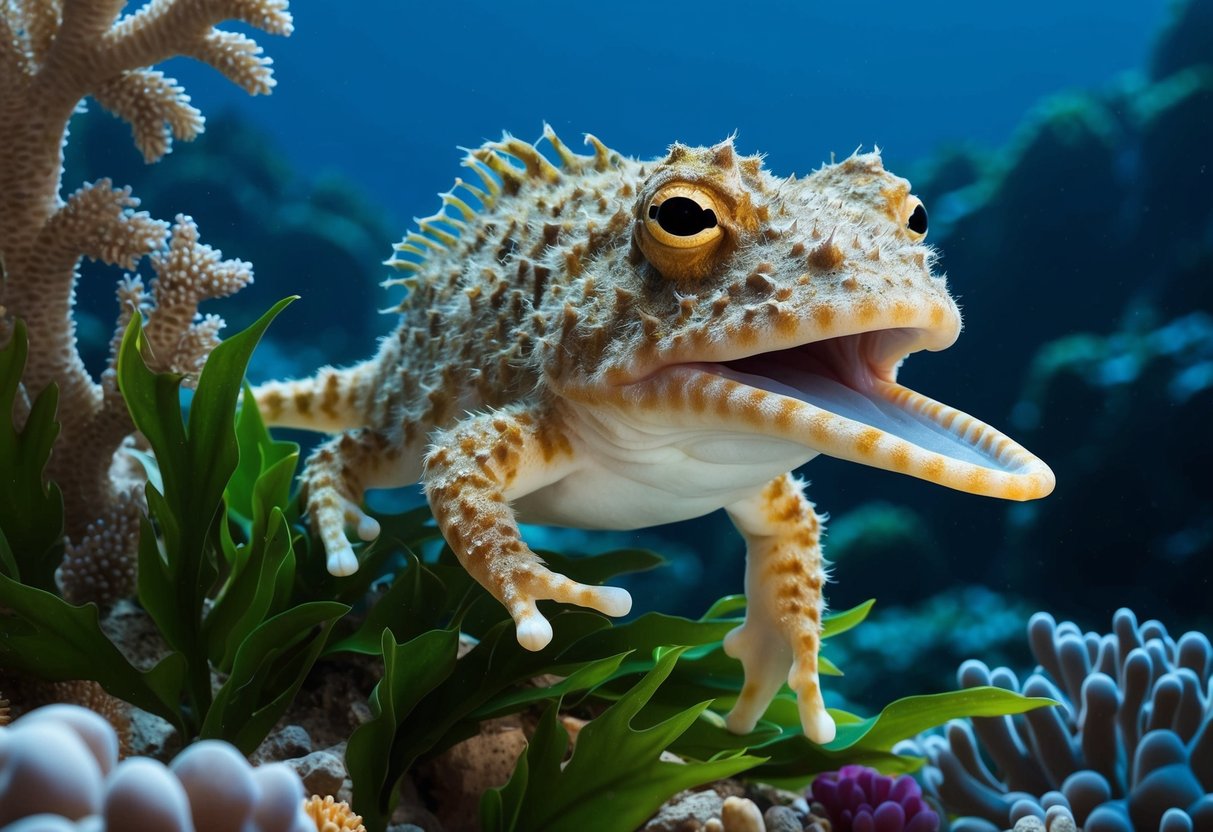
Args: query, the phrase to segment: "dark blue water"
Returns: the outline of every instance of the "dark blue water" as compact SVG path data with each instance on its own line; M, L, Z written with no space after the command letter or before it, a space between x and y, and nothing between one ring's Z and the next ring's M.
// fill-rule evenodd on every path
M743 9L740 4L707 2L666 5L628 0L612 3L405 3L388 0L292 4L297 30L290 39L258 37L275 64L279 86L268 99L251 99L208 68L177 60L170 65L205 112L236 106L278 142L287 160L306 174L336 170L351 177L398 219L430 212L433 193L445 189L458 171L458 145L473 146L506 130L534 140L545 118L572 144L586 131L630 155L656 156L671 142L713 143L737 129L743 151L766 153L776 173L805 172L834 154L879 144L893 165L920 158L944 142L1002 144L1041 97L1060 90L1107 84L1116 74L1141 66L1168 7L1166 0L1029 0L1012 4L982 4L959 0L866 3L772 2Z

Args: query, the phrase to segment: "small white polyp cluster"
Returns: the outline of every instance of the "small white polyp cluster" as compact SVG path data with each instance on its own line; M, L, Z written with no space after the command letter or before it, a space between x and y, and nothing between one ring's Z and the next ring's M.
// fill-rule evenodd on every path
M315 832L316 826L303 810L304 788L298 776L285 765L273 764L253 768L231 744L209 739L190 746L167 766L151 758L135 757L118 762L118 739L111 725L96 713L77 706L60 704L39 708L0 730L0 832L243 832Z

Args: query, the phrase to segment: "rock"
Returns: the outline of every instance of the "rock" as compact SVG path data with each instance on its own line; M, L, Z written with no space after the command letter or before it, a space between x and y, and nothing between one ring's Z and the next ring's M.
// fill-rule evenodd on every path
M642 827L642 832L697 832L705 827L709 820L720 816L724 800L716 791L709 789L702 791L685 791L676 795L668 801L646 825Z
M502 786L509 780L518 758L526 748L526 738L520 724L510 718L488 721L482 726L481 733L453 746L426 766L422 791L428 794L436 807L435 814L447 830L478 829L480 796L489 789Z
M747 798L729 797L724 801L721 812L721 819L725 832L766 832L763 818L756 804Z
M284 760L283 763L293 769L303 781L307 793L323 796L338 795L346 779L346 771L342 757L331 750L327 749L313 752L301 758Z
M306 756L314 750L312 739L306 730L301 725L286 725L270 734L251 755L251 761L257 765L268 762L283 761Z
M803 828L800 818L790 807L776 805L767 809L763 816L767 832L802 832Z

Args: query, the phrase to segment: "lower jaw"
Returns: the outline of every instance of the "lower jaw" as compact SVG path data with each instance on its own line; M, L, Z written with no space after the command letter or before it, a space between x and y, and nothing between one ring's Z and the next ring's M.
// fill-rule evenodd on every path
M1054 477L1047 465L1001 432L972 416L870 373L861 383L843 384L836 375L804 374L797 379L807 392L776 379L751 375L719 363L674 367L670 375L682 377L685 389L695 389L705 376L721 380L710 382L718 396L741 403L733 409L720 404L702 409L705 419L721 429L760 433L805 446L815 452L912 476L969 493L1013 500L1028 500L1045 496L1053 489ZM827 400L835 406L821 406Z

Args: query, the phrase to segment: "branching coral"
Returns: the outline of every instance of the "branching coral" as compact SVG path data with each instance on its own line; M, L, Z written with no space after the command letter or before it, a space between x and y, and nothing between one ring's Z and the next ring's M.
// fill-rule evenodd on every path
M129 588L128 581L87 582L87 562L112 560L129 549L139 498L113 455L132 428L114 381L113 360L98 382L89 375L77 351L73 310L77 266L84 256L133 271L142 257L152 254L157 277L148 294L137 278L127 278L117 292L128 317L132 304L148 315L148 339L158 368L193 372L214 343L220 320L197 317L199 301L232 293L253 279L248 263L222 260L220 253L200 244L193 221L180 215L171 231L167 224L136 210L139 200L106 179L84 185L65 199L61 198L62 154L68 119L88 95L131 125L136 145L150 163L169 151L173 137L190 140L203 130L203 118L176 81L149 67L174 56L189 56L208 63L251 93L268 93L274 84L269 64L256 43L244 35L216 30L213 25L232 18L273 34L288 35L293 27L286 0L154 0L119 19L125 0L11 0L0 5L0 291L0 344L8 338L14 318L24 319L29 330L30 358L23 380L27 401L52 382L58 385L62 431L46 475L63 489L69 556L66 591L75 597L114 596Z
M1128 609L1115 613L1112 634L1083 633L1071 621L1057 625L1049 614L1037 613L1028 625L1029 642L1040 667L1020 685L1012 672L1002 667L991 672L982 662L968 661L959 671L960 684L965 688L989 684L1055 699L1061 704L1017 717L985 718L949 723L945 737L926 737L921 743L930 763L925 776L929 788L949 811L968 816L952 826L958 830L1001 830L1031 814L1049 823L1074 821L1088 832L1141 832L1213 829L1213 647L1205 635L1192 631L1175 640L1157 620L1139 624ZM983 760L983 748L994 769Z

